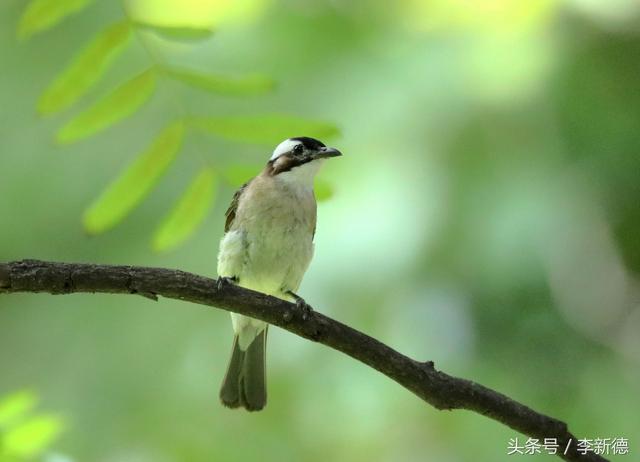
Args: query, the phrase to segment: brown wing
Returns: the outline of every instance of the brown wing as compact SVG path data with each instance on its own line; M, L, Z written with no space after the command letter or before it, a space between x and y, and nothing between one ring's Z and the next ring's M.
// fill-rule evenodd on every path
M226 218L224 230L226 233L232 225L235 218L237 209L239 202L240 197L250 182L246 182L248 183L243 184L234 195L230 204L230 205L225 214Z

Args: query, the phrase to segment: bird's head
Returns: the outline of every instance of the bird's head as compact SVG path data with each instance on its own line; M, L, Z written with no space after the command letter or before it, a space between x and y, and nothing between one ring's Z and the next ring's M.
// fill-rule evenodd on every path
M267 173L272 176L276 176L283 180L302 184L312 186L314 177L325 159L343 155L340 151L334 148L327 147L320 141L316 139L308 137L296 137L285 140L276 147L266 167Z

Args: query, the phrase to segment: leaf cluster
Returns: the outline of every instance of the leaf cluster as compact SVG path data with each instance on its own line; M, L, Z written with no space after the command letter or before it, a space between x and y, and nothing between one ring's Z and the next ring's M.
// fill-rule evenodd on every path
M36 394L29 390L19 390L0 399L0 462L18 462L32 459L43 453L60 435L64 428L63 420L58 416L51 414L35 413L34 409L39 401Z

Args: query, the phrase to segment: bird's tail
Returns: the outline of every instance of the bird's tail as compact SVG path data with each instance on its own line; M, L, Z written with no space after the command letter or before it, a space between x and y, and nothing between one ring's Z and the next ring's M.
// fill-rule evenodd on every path
M233 345L231 358L228 367L220 392L220 399L223 405L232 408L243 407L249 411L257 411L262 409L266 404L265 357L267 329L266 327L253 340L246 350L242 350L238 342L238 334L235 335Z

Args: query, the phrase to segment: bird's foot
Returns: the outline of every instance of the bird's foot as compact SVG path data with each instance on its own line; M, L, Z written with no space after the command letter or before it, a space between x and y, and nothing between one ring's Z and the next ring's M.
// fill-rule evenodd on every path
M306 302L303 298L291 291L287 291L287 294L294 298L297 309L301 311L303 321L307 320L313 311L312 307Z
M221 290L230 285L234 284L234 285L238 282L238 278L235 276L231 277L219 276L216 283L216 289L220 291Z

